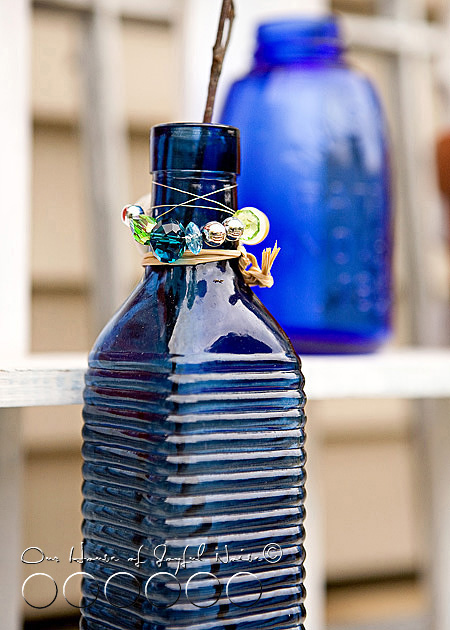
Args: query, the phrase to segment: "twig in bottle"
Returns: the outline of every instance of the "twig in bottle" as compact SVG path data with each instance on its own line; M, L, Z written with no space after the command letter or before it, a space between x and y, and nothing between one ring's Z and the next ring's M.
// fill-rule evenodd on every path
M213 49L213 57L209 82L207 99L203 121L205 123L211 123L218 81L221 73L224 58L230 40L232 25L235 15L233 0L223 0L216 40ZM225 26L227 22L227 26L226 37L224 37Z

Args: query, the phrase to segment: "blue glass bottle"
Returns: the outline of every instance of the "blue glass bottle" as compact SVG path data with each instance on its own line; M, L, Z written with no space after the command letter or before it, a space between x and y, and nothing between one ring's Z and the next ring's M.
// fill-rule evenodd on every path
M85 630L232 630L303 630L304 488L304 399L299 361L288 339L241 277L236 259L185 266L173 265L147 267L142 281L99 336L90 355L86 379L84 415L83 524L85 567L81 628ZM155 219L172 206L235 184L239 161L238 130L223 125L173 124L154 127L151 140L154 215ZM201 226L212 220L223 221L229 214L209 208L205 198L174 209L161 219ZM210 196L233 210L237 207L235 187Z
M391 223L389 164L385 122L378 98L370 82L359 72L347 66L343 57L343 44L334 17L274 22L259 27L253 68L249 74L232 85L220 121L241 128L242 172L240 179L240 206L256 206L270 216L272 230L282 248L273 291L258 293L266 306L287 332L298 352L328 353L373 351L389 337L391 302Z

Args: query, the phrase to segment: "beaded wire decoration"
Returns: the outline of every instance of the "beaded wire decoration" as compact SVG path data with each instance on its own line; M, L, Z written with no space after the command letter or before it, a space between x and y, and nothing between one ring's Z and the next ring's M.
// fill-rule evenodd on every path
M273 283L271 268L280 250L276 242L273 249L268 248L263 251L261 267L254 256L246 251L242 243L249 245L257 244L263 241L269 230L269 222L267 216L256 208L246 207L235 212L223 203L211 198L213 195L234 189L237 185L229 185L219 190L215 190L203 195L198 195L154 181L154 184L188 195L189 199L178 204L162 204L150 207L149 212L157 209L168 208L155 219L144 211L141 205L135 204L125 206L122 211L122 221L129 227L136 241L149 248L143 259L143 266L172 264L181 265L190 265L228 259L239 258L239 267L245 282L250 286L272 287ZM161 219L179 207L194 207L226 212L230 215L222 222L211 221L200 227L191 221L184 227L180 222L172 220L165 222ZM236 243L236 249L217 249L226 241ZM204 200L211 205L197 205L198 200ZM207 243L212 249L203 249L203 242Z

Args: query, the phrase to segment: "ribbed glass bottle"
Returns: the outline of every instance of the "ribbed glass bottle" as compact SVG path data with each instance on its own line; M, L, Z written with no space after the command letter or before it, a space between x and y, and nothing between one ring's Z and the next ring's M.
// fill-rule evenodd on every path
M171 265L147 267L142 281L100 335L90 355L86 380L84 418L84 555L90 559L83 569L91 575L83 580L82 630L303 630L304 488L304 399L299 360L283 331L243 281L235 259L188 266ZM176 204L234 185L238 168L238 130L216 125L173 124L153 128L151 157L154 180L153 205ZM167 213L167 221L194 222L200 226L211 220L223 221L229 214L209 208L205 198ZM236 188L209 197L236 209ZM153 211L159 216L167 207Z

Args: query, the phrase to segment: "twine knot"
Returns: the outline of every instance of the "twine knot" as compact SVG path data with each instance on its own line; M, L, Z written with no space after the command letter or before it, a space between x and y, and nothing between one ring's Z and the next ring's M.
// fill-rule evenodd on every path
M274 285L274 280L271 274L271 269L280 250L276 241L273 248L267 248L263 250L262 257L261 267L259 267L256 257L251 253L247 252L244 246L240 245L238 249L241 253L239 260L239 268L246 284L250 286L259 286L265 288L270 288Z

